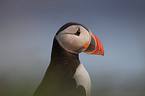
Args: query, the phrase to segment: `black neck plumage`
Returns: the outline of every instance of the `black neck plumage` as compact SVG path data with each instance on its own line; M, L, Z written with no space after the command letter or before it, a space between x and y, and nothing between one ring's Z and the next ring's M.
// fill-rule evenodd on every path
M52 69L54 70L52 71L56 71L56 74L58 71L58 74L63 76L66 77L72 77L75 73L76 70L80 63L79 57L78 54L71 53L62 48L56 39L54 38L52 51L51 56L51 61L49 66L49 70Z

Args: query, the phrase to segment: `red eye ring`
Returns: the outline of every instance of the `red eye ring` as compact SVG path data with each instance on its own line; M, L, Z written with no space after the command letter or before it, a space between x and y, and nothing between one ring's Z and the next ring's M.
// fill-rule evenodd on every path
M79 27L78 29L75 33L75 35L79 36L81 32Z

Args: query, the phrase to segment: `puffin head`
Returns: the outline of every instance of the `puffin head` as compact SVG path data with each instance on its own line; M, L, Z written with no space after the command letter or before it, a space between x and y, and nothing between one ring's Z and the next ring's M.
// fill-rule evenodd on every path
M63 48L67 51L72 53L79 54L80 52L84 52L88 54L104 55L104 50L102 45L99 39L87 28L83 25L78 23L70 22L66 24L61 27L58 31L55 36L55 39L58 41L62 48Z

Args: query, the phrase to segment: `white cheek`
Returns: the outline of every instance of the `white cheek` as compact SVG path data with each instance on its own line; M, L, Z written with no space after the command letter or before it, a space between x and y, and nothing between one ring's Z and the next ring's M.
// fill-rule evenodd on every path
M83 45L89 41L90 37L89 35L90 35L88 31L82 27L81 28L81 36L80 34L81 41L83 44Z
M60 32L60 35L59 33L57 37L56 35L56 38L61 46L66 50L71 52L76 53L75 51L76 51L82 47L83 45L89 41L89 32L85 29L83 27L79 27L81 28L81 32L80 36L79 36L73 34L65 34L66 31L66 33L69 31L67 30L62 31L64 32ZM72 31L74 32L72 33L74 33L76 29Z
M76 50L83 44L80 44L84 42L79 42L80 40L81 39L73 35L69 34L63 34L59 36L57 36L57 39L59 43L62 47L68 51L75 53L75 49Z

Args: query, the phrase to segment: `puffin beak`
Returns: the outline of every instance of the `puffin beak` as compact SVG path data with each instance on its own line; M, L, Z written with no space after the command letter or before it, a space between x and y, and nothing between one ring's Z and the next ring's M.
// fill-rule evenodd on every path
M86 50L84 52L87 54L92 54L99 55L103 55L104 57L104 49L102 44L98 38L92 33L90 31L90 41L88 43L84 44L83 48L84 47L86 47Z

